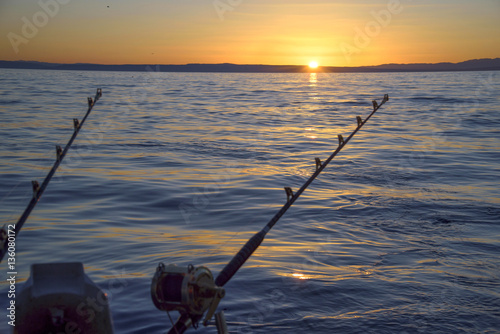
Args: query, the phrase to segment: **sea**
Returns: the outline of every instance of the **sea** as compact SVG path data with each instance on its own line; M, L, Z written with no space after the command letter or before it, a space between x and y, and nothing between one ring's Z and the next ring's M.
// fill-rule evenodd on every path
M70 71L0 69L0 224L15 224L32 197L32 179L41 183L56 160L55 145L65 146L73 133L73 118L82 119L87 110L87 98L101 88L103 95L97 102L45 192L15 240L15 297L11 298L7 257L0 263L0 333L10 333L7 305L18 297L34 263L81 262L89 278L107 293L115 334L166 333L179 314L157 310L151 299L151 283L159 263L176 264L180 271L205 266L215 277L251 236L265 226L287 201L285 186L296 192L316 170L315 157L324 162L339 145L338 134L346 138L357 128L357 115L364 120L373 110L373 99L380 103L386 93L390 99L364 125L269 232L262 244L226 285L218 310L224 310L229 333L377 333L500 333L500 72L340 73L165 73L150 65L142 72ZM213 323L188 330L192 333L217 333Z

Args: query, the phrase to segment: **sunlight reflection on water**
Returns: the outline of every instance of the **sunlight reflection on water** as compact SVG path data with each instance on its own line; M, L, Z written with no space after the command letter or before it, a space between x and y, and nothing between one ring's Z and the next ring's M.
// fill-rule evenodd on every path
M365 117L371 110L371 102L389 92L391 99L317 179L276 226L257 251L229 284L223 304L232 331L260 333L343 332L401 333L494 331L498 327L498 298L500 193L497 186L499 114L498 75L492 76L493 88L484 87L484 96L469 95L491 73L277 74L156 73L82 72L77 81L74 72L2 70L1 147L2 162L0 166L2 223L15 222L31 195L30 181L43 179L54 159L54 144L64 144L72 133L71 118L80 116L87 98L98 84L104 94L54 181L49 187L17 239L19 282L26 280L31 263L81 261L90 277L104 287L118 280L123 287L110 292L116 333L165 332L168 322L164 314L153 307L148 288L158 262L205 265L217 274L247 239L274 215L286 200L284 185L297 190L315 169L315 156L325 160L338 144L337 135L350 133L356 126L356 116ZM6 305L6 282L1 282L0 305ZM455 107L474 99L468 111ZM59 83L37 94L48 82ZM211 334L213 327L198 332Z

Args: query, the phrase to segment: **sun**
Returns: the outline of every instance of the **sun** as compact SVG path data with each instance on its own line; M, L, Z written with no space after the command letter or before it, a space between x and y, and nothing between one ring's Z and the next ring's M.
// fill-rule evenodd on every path
M319 65L318 62L315 61L311 61L308 66L309 66L310 69L314 69L318 68Z

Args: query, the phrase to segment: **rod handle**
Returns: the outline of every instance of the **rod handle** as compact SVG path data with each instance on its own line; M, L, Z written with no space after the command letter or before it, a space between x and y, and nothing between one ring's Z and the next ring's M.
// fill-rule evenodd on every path
M253 253L257 249L264 239L267 232L262 230L257 233L251 238L247 242L233 258L224 268L219 274L216 279L215 282L216 285L221 287L225 285Z

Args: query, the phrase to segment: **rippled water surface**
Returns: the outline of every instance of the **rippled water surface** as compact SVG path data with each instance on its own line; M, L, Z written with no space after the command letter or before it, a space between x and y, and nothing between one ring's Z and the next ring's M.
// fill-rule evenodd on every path
M154 308L150 295L150 284L158 262L205 265L216 275L251 235L263 227L286 201L285 185L297 190L315 170L314 157L325 160L337 146L337 133L346 136L356 127L356 116L366 117L372 110L371 101L388 93L391 98L340 153L270 232L259 249L226 286L226 295L219 307L225 311L230 333L500 333L500 72L348 74L234 74L196 73L37 71L0 69L0 215L3 223L15 223L31 198L31 179L42 181L54 162L56 144L64 146L72 133L72 119L84 116L88 97L100 86L104 91L63 163L16 240L18 281L26 281L32 263L80 261L93 281L108 292L116 333L164 333L171 323L166 314ZM1 279L0 300L3 315L8 301L6 280ZM0 321L0 333L9 331L5 314ZM216 333L214 326L198 329L197 333ZM8 270L5 261L0 265L1 278L5 278Z

